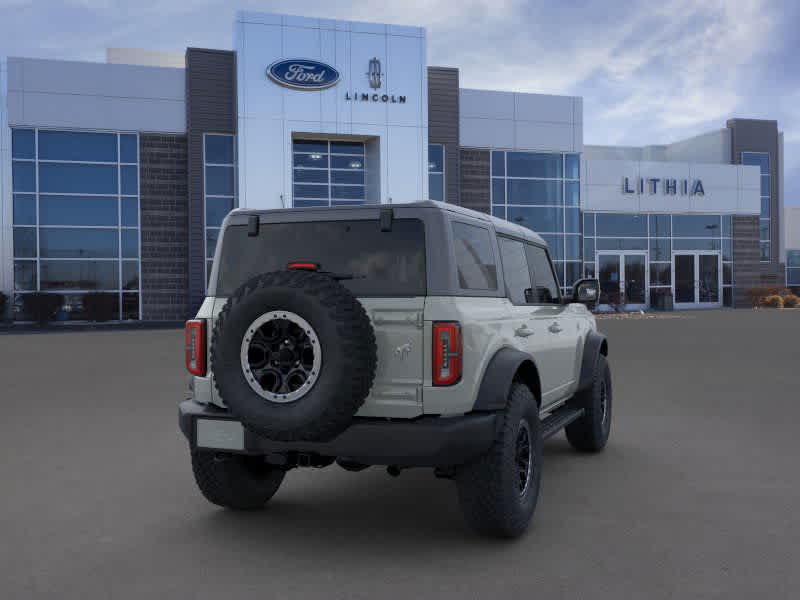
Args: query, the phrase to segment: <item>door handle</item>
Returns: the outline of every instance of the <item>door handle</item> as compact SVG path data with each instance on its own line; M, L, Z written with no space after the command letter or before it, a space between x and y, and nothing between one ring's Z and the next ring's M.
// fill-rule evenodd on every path
M562 331L562 329L558 323L556 322L555 322L549 326L548 330L553 333L558 333Z
M515 336L522 337L527 337L533 335L534 331L524 324L515 330Z

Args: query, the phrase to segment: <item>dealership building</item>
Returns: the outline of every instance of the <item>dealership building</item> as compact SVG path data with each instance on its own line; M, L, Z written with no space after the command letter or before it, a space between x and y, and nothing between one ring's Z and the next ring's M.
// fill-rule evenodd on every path
M40 290L64 295L58 320L85 320L84 294L101 291L115 296L118 319L182 320L201 304L222 218L234 207L258 209L400 203L431 199L457 204L521 224L539 232L548 243L564 289L583 276L600 278L605 304L639 308L677 309L749 305L749 288L800 283L800 240L783 215L783 136L776 121L732 118L722 128L671 144L639 147L591 146L583 143L583 98L460 88L458 68L428 66L424 28L242 12L236 16L233 51L190 48L181 54L109 49L105 64L7 57L0 64L0 290L9 296L15 318L25 320L23 295Z

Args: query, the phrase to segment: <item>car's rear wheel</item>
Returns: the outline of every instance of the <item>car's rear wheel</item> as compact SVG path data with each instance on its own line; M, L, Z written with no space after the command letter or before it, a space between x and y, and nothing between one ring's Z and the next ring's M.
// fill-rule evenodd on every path
M456 477L460 503L468 524L479 533L496 537L517 537L525 531L534 513L540 488L542 443L537 403L531 391L525 384L514 382L511 387L507 406L502 416L503 422L500 432L488 453L472 463L459 467Z
M191 455L193 473L198 487L205 498L211 503L228 508L240 510L262 509L277 491L283 480L285 472L279 468L265 462L264 457L227 454L204 450L194 450Z

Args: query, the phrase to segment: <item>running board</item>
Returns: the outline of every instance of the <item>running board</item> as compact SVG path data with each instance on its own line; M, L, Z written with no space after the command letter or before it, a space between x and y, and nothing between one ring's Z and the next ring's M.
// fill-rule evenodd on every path
M542 438L546 439L553 436L566 426L584 415L584 408L572 408L565 405L555 410L541 422Z

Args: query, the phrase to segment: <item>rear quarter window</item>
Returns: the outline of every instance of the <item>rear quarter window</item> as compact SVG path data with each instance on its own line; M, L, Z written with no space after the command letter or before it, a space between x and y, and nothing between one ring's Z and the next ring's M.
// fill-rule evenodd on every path
M458 222L453 222L452 227L454 239L454 249L460 288L471 290L497 290L498 286L496 260L493 252L489 230L485 228Z

